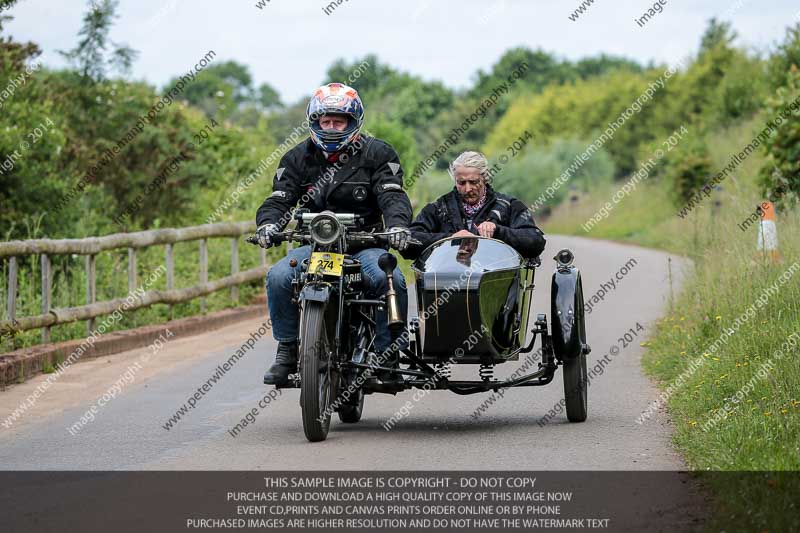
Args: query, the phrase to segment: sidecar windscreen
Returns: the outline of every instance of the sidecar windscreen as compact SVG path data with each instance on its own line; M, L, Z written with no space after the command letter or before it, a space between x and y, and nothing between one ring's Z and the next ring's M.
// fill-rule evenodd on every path
M416 269L426 272L461 272L468 269L475 271L481 271L514 268L518 268L522 262L522 258L513 248L498 240L474 237L452 238L439 241L426 248L414 264Z

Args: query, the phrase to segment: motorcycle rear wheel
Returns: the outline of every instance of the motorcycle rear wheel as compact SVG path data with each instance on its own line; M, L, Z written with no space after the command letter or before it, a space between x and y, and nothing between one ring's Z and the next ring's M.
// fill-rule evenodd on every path
M358 399L355 404L348 404L344 405L339 409L338 414L340 421L344 423L356 423L360 421L363 412L364 398L364 390L359 388L356 394Z

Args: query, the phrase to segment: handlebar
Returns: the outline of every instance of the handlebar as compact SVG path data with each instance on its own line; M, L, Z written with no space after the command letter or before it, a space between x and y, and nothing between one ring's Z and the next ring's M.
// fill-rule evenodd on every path
M347 232L345 236L347 243L378 244L382 245L389 244L388 232L378 232L374 233L364 232ZM270 238L271 242L277 245L287 241L291 241L305 244L311 242L311 238L310 233L301 231L292 230L288 230L283 232L278 232L271 234ZM248 244L259 245L258 239L256 235L251 235L245 240ZM407 241L411 244L420 245L423 244L418 240L410 237Z

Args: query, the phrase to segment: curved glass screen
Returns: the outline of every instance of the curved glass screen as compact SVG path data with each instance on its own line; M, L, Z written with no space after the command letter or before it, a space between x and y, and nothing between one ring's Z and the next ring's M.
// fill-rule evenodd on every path
M521 267L522 257L510 246L495 239L475 237L459 237L441 240L429 246L414 263L414 267L420 271L441 273L452 272L461 272L469 268L474 272L481 272Z

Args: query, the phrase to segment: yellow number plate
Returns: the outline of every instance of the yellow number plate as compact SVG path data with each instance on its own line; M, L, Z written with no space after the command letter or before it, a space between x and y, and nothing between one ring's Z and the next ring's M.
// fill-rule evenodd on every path
M323 252L314 252L310 256L308 273L320 273L335 276L341 276L343 268L344 255L342 254Z

